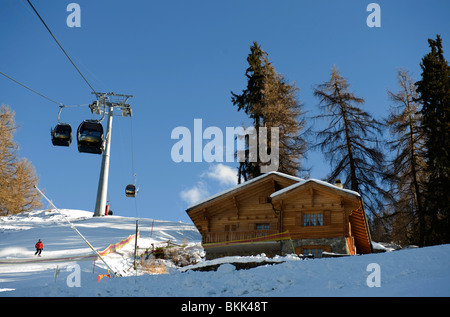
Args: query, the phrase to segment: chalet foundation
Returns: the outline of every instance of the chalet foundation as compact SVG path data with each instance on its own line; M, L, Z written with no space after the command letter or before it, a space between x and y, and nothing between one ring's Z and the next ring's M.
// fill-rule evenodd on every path
M206 248L205 251L207 260L211 260L217 258L229 256L254 256L259 255L263 253L268 257L272 257L280 253L281 243L277 241L271 242L265 242L242 245L230 246L218 247Z
M307 255L311 255L314 257L324 257L345 255L350 254L346 239L341 237L335 238L307 239L295 240L273 241L267 242L255 243L243 245L216 247L210 247L205 249L206 257L207 260L228 256L256 256L263 253L269 257L273 257L277 255L300 254L307 256Z
M345 255L350 254L346 239L342 237L335 238L306 239L287 241L280 241L281 247L281 254L283 255L295 253L295 254L312 255L315 257L325 257L328 255L325 253L340 255Z

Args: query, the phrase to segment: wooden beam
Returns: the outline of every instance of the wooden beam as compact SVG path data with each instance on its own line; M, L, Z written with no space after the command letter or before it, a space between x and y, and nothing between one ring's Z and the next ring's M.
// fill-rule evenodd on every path
M207 212L207 208L203 208L202 211L203 216L203 220L206 220L207 227L206 228L206 232L209 232L210 230L210 218Z
M238 203L236 197L237 196L232 196L233 205L234 205L236 213L237 218L239 219L240 213L239 215L239 210Z

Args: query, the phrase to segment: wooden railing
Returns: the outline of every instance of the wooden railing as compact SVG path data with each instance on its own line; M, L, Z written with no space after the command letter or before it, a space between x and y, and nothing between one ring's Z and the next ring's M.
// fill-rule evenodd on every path
M278 233L276 230L254 230L252 231L239 231L207 232L202 234L202 243L212 243L232 241L250 239L262 237Z

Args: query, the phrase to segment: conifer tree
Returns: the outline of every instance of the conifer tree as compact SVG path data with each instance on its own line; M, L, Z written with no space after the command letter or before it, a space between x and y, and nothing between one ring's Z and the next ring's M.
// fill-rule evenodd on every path
M261 112L264 122L264 127L279 127L280 138L279 143L279 166L278 171L284 173L295 176L307 170L302 167L301 160L304 156L307 149L306 142L300 133L304 130L305 124L300 104L297 99L297 95L299 90L294 84L288 84L282 75L277 73L273 67L269 67L267 71L267 79L264 84L264 106Z
M297 99L298 89L295 84L288 84L283 76L277 73L268 59L268 54L262 50L258 43L254 42L250 49L251 51L247 58L249 66L246 71L247 87L239 94L232 93L232 104L238 107L238 111L242 110L252 119L254 127L258 133L260 127L266 127L268 139L272 127L279 127L279 164L278 171L296 176L302 169L301 160L306 150L306 141L300 136L304 126L302 118L301 105ZM257 162L250 162L246 154L246 160L240 163L238 170L238 180L240 184L241 177L247 180L261 175L261 168L263 164L258 157ZM269 139L267 148L271 149L271 140ZM259 145L258 138L255 143Z
M364 99L356 96L349 91L349 85L346 79L341 76L337 68L333 67L330 80L314 87L314 94L319 100L319 108L322 113L313 119L327 119L327 127L320 131L316 131L316 136L319 141L314 147L322 150L332 166L332 171L328 178L328 182L333 182L337 179L343 179L344 187L360 193L364 198L367 207L373 215L379 217L381 213L384 195L388 194L378 184L382 175L384 156L378 146L378 135L381 131L382 125L368 113L359 108L364 103Z
M233 105L238 106L238 111L243 110L253 121L253 125L257 128L261 126L262 116L261 109L262 111L264 85L267 69L269 67L267 59L267 55L255 41L250 48L251 52L247 57L248 67L245 74L247 78L247 87L240 96L231 92Z
M426 200L426 211L431 218L430 233L427 237L427 244L450 243L450 144L450 67L443 54L442 40L438 34L435 40L431 39L427 40L432 51L424 56L420 65L422 70L421 80L416 83L419 96L418 100L422 105L422 126L425 137L426 158L428 179L425 184Z
M10 215L33 210L37 208L41 207L40 198L33 186L39 181L32 166L26 159L18 159L18 147L13 139L13 135L16 129L14 118L14 113L6 106L0 107L0 216Z
M266 60L267 55L255 41L250 48L251 52L247 57L248 67L245 74L247 78L247 87L240 96L232 92L231 91L233 105L237 106L239 111L243 110L252 120L254 126L257 132L261 124L262 116L260 112L263 101L263 96L265 72L266 65L263 64ZM238 183L241 183L242 178L246 181L257 176L261 175L260 165L259 162L250 162L248 146L249 142L247 135L245 142L247 147L245 155L245 160L239 164L238 171Z
M395 200L392 217L391 237L398 243L424 245L425 228L425 218L423 194L425 177L424 140L421 122L420 105L417 101L418 95L413 80L407 71L399 70L397 75L398 79L399 89L396 93L387 91L390 98L397 106L390 109L390 114L386 121L386 125L390 129L393 139L388 142L390 152L395 154L389 166L389 180Z

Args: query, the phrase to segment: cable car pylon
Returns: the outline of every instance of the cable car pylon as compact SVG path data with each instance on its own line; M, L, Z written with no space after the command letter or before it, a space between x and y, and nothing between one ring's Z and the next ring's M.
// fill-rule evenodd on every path
M104 106L103 112L108 111L107 125L103 148L102 160L98 186L94 217L99 216L104 216L106 207L109 170L111 136L113 113L114 108L120 109L121 115L125 117L127 116L132 117L132 112L130 106L127 102L129 98L134 97L131 95L123 95L112 93L100 93L96 92L97 102L91 105L91 112L99 114L101 111L101 106ZM112 99L116 99L116 101L112 101Z

